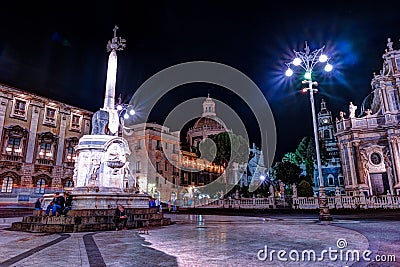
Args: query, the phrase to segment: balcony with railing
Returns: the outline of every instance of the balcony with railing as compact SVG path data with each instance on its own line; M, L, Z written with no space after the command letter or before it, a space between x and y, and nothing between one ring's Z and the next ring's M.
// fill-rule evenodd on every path
M367 115L363 117L359 118L351 118L338 120L336 124L337 130L338 133L350 130L351 129L355 130L358 129L376 129L386 125L397 124L398 120L397 115L388 113L384 115L376 116Z
M23 156L21 155L14 155L6 154L2 154L1 157L1 161L7 161L18 162L22 162L23 158Z

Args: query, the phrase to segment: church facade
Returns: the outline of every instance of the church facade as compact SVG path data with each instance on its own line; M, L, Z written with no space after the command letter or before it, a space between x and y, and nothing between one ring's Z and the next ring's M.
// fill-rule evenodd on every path
M341 112L340 117L336 122L337 131L336 136L338 140L343 171L345 187L345 191L347 195L358 195L361 191L366 195L373 195L394 194L399 195L400 191L400 158L399 154L400 148L400 104L399 100L400 80L400 50L393 49L393 44L389 37L386 51L382 56L383 60L383 67L379 74L374 74L371 83L372 91L365 99L361 105L359 114L356 114L357 107L350 102L349 111L349 117L346 117L344 112Z

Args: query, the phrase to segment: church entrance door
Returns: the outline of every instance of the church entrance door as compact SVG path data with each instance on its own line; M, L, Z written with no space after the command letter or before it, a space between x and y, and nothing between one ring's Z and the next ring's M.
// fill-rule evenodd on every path
M370 174L370 176L372 191L373 195L379 195L384 194L390 189L389 187L389 183L387 173L372 173L374 174Z

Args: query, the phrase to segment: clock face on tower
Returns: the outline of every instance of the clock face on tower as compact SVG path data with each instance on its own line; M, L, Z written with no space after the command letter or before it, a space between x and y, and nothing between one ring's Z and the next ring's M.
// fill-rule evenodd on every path
M326 124L330 121L326 118L325 118L321 121L325 124Z

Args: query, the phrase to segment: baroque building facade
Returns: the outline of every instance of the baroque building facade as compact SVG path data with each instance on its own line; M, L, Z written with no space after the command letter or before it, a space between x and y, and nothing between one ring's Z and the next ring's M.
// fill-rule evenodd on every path
M393 49L393 44L389 37L386 49L383 55L383 67L379 74L374 74L371 83L372 91L364 100L362 104L358 115L355 114L357 107L350 102L349 109L349 117L345 117L345 113L341 111L340 118L336 122L337 131L336 135L338 139L345 183L345 190L347 195L356 195L362 192L366 195L370 195L394 194L399 195L400 191L400 158L399 154L400 148L399 144L400 130L400 104L399 100L400 80L400 50Z
M0 178L0 199L15 199L27 201L32 197L73 186L73 174L76 154L74 148L80 137L90 131L92 112L63 103L2 84L0 84L0 119L1 139Z

